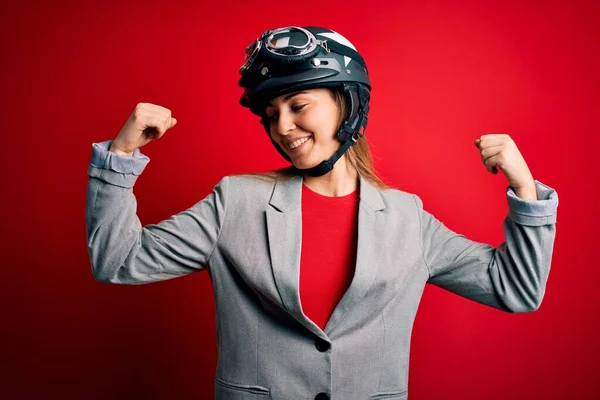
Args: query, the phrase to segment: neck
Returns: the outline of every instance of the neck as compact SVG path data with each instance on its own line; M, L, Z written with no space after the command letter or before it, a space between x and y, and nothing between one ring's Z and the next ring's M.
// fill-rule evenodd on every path
M326 174L318 177L313 177L308 175L304 175L304 184L313 191L325 196L334 197L344 196L349 194L358 189L358 173L346 160L345 154L335 163L335 164L332 170Z

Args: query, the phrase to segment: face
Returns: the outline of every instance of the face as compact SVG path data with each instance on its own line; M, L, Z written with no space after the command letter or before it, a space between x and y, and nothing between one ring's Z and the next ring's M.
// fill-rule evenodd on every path
M273 139L291 159L294 166L301 169L310 168L331 157L341 144L335 137L339 116L339 107L327 89L311 89L280 96L272 100L266 108L266 115L270 122L270 134Z

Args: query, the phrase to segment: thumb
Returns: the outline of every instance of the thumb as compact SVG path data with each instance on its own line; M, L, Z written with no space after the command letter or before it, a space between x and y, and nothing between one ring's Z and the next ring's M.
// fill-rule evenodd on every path
M172 128L176 125L177 121L176 119L172 117L171 119L171 123L170 128Z

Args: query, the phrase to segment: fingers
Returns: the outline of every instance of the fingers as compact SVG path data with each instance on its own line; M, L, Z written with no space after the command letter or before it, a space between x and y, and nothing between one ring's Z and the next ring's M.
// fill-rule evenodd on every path
M502 154L500 152L483 160L483 162L486 168L490 173L497 174L499 165L498 165L502 158Z
M494 146L483 148L480 152L481 157L484 162L491 157L492 157L498 154L503 150L504 146L502 145L497 145L499 146Z
M157 139L161 137L165 134L167 130L175 126L177 120L171 116L171 111L164 107L150 103L138 103L134 112L134 119L139 122L145 132L146 132L149 139Z
M140 102L142 103L138 103L137 108L143 109L154 113L159 113L165 116L166 117L170 117L171 113L170 109L163 107L162 106L150 103L146 103Z
M529 188L533 186L533 178L524 159L512 138L506 134L488 134L474 140L474 144L480 151L482 160L486 168L490 173L497 174L499 171L503 173L512 187L517 188L525 187Z
M486 134L481 136L474 141L475 146L481 149L488 147L502 145L513 139L507 134Z
M503 150L507 147L507 143L512 140L508 134L486 134L474 140L474 144L480 151L481 158L486 168L490 173L497 174L499 165L498 165L503 159Z

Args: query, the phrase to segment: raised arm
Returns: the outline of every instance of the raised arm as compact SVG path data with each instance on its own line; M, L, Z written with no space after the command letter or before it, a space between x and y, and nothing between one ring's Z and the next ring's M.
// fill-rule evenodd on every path
M415 195L421 219L421 241L424 259L430 274L429 282L457 294L483 304L509 312L526 312L538 309L543 299L550 269L556 230L556 223L558 196L555 190L535 180L539 200L523 200L516 196L511 187L507 189L509 212L503 223L505 241L497 247L469 240L464 236L449 229L431 214L423 209L422 201Z
M505 241L497 247L472 241L448 228L423 208L421 200L415 195L421 223L421 242L424 259L430 274L428 282L475 301L509 312L524 312L536 310L540 305L543 298L551 264L556 227L558 196L555 190L534 179L513 140L507 135L484 135L475 141L475 146L480 150L482 160L488 171L495 174L500 170L508 179L507 196L509 210L503 224Z
M207 268L212 252L216 246L220 230L225 216L226 200L229 179L225 177L217 184L209 195L191 207L156 224L149 224L143 227L136 213L137 204L132 188L150 160L136 148L121 148L119 155L115 150L115 140L93 144L91 161L88 168L88 181L86 205L86 228L87 246L93 274L99 282L122 284L139 284L170 279Z

